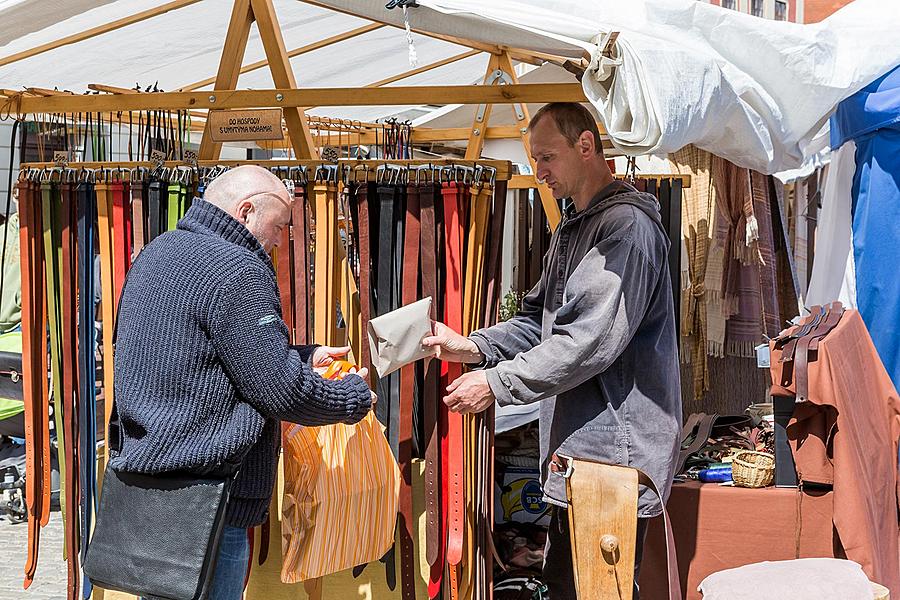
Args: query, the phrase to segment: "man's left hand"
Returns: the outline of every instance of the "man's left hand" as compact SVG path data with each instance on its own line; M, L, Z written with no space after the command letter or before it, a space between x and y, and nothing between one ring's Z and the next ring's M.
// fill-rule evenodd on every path
M344 359L351 349L350 346L339 347L321 346L314 351L312 358L312 365L314 368L321 367L326 367L336 360Z
M450 411L465 414L482 412L494 403L495 397L488 383L485 371L473 371L462 375L451 383L447 388L448 394L443 400Z

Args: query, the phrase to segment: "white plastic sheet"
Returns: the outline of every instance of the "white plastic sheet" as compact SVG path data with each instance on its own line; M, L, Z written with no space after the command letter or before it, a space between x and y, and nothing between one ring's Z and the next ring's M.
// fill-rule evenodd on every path
M574 55L581 49L594 58L583 83L587 96L597 108L615 146L630 154L666 154L691 143L742 166L769 173L801 166L806 155L821 149L810 144L840 101L900 63L900 47L896 33L900 28L900 1L856 0L821 23L804 25L768 20L692 0L419 0L423 6L443 14L447 22L439 25L481 41L539 50L550 48ZM615 59L600 58L598 45L609 31L620 31ZM431 24L433 20L423 15L423 21ZM517 30L519 34L495 35Z

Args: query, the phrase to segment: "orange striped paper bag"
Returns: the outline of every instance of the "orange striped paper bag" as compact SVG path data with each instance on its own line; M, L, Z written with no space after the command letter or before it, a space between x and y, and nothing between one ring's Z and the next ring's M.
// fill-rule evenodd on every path
M398 507L400 473L380 424L371 411L363 420L355 425L342 424L318 427L289 426L284 438L284 459L285 481L282 526L282 547L283 561L281 580L288 584L324 576L381 558L393 543Z

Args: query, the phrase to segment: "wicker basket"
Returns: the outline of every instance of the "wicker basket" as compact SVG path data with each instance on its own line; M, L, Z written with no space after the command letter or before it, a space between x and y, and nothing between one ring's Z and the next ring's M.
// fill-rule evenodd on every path
M774 455L767 453L747 450L739 452L734 456L732 464L732 477L735 485L750 488L761 488L770 485L774 479L775 462Z

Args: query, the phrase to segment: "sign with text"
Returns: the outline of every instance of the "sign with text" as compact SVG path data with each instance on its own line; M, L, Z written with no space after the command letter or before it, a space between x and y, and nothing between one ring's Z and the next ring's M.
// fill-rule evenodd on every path
M209 128L211 139L215 142L277 140L283 139L282 124L282 111L279 107L271 109L242 110L220 111L209 111Z

